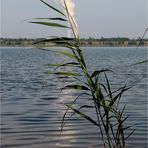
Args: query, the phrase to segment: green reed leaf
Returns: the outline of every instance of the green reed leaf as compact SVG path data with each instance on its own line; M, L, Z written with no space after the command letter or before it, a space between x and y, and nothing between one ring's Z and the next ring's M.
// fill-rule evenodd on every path
M89 121L93 124L97 126L100 126L97 122L90 117L86 115L80 111L76 109L75 110L72 106L68 105L65 105L68 107L76 113L85 119Z
M66 115L70 109L70 107L74 105L74 104L80 96L85 95L83 94L87 94L88 93L84 93L80 94L79 94L69 106L65 112L62 118L61 127L60 135L62 132L64 127L64 123ZM71 116L72 116L72 115L71 114Z
M52 20L65 21L66 22L68 20L58 17L54 18L35 18L33 19L42 20Z
M118 98L117 107L118 108L120 100L124 92L132 88L133 87L126 87L126 84L121 91L117 96L114 97L114 98L116 102L116 97Z
M124 87L120 88L122 90L115 97L114 96L109 105L110 107L113 106L115 102L118 100L118 102L125 91L126 91L132 87L126 87L125 85ZM118 89L119 90L119 89ZM119 99L119 100L118 99Z
M66 41L59 39L58 40L54 39L43 39L45 40L41 40L33 43L33 45L38 45L42 44L47 43L48 46L52 45L51 46L55 45L53 46L65 47L69 49L76 50L77 52L77 49L73 47L74 44L72 40L71 41L71 42L67 40Z
M54 68L54 66L58 67L67 66L78 66L79 64L80 63L70 62L69 63L57 64L46 64L46 66L53 66Z
M41 50L54 52L58 54L66 56L74 60L78 60L78 57L71 53L66 51L60 51L54 50L47 48L49 49L43 48L41 48L37 47Z
M74 41L74 39L73 38L63 37L52 37L54 38L44 39L33 43L35 44L47 42L63 42L67 43L68 42L69 44L69 41ZM71 45L71 44L70 43L70 45Z
M42 0L39 0L42 2L50 8L62 15L65 16L66 16L63 12L57 9L49 4Z
M131 131L125 139L126 141L135 131L135 129L133 129L132 132Z
M110 83L106 74L107 73L103 73L105 74L105 78L107 83L107 87L109 92L109 95L112 102L113 98L111 90Z
M54 72L50 71L46 73L51 74L60 75L67 76L82 76L78 73L66 72Z
M126 126L128 127L124 127L123 130L125 130L131 128L133 126Z
M56 51L57 53L68 57L72 59L77 60L77 57L75 55L65 51Z
M80 107L79 110L83 108L94 108L94 106L86 105L84 105Z
M72 89L85 90L91 90L87 87L82 85L68 85L63 88L64 89Z
M91 78L96 77L94 76L98 75L103 72L108 72L106 71L113 72L111 70L107 69L102 69L104 70L95 71L92 73Z
M122 109L123 110L119 111L118 118L117 116L118 120L120 120L122 123L121 119L123 115L126 105L127 104L125 104Z
M141 64L146 63L148 63L148 60L145 60L138 62L132 65L132 66Z
M66 28L70 28L70 27L57 23L43 22L28 22L31 23L38 24L47 26L52 27L57 27Z
M63 37L51 37L53 38L45 39L32 43L35 45L38 45L39 43L39 45L43 43L48 43L48 47L51 43L51 46L54 46L52 45L56 46L65 47L72 50L73 51L79 52L78 51L81 49L77 48L77 47L75 43L75 40L73 38Z
M71 62L70 63L58 64L48 64L48 66L56 66L56 69L55 67L54 71L61 67L69 66L72 67L79 67L80 69L80 67L79 63Z

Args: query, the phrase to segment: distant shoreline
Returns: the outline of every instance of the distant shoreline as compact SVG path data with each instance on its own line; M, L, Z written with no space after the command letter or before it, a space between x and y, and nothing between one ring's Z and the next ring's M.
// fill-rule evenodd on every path
M148 39L137 39L119 38L104 38L98 39L91 38L87 39L81 39L81 47L134 47L138 46L147 47L148 45ZM52 42L48 42L48 38L47 41L43 38L33 39L24 39L22 38L18 39L0 38L0 46L3 47L34 47L34 45L32 44L36 43L36 45L43 47L57 47L56 43ZM73 42L75 41L71 38L72 39L71 42Z
M131 48L129 47L133 48L137 48L137 46L82 46L80 47L85 48L86 47L87 48L91 47L90 48L92 47L97 48L98 47L99 48L103 47L102 48L106 47L107 48L113 48L111 47L118 48ZM39 47L31 46L0 46L0 48L37 48ZM59 46L45 46L41 48L50 48L55 47L60 48ZM138 46L140 48L144 47L148 47L148 46ZM66 48L67 47L62 47L62 48Z

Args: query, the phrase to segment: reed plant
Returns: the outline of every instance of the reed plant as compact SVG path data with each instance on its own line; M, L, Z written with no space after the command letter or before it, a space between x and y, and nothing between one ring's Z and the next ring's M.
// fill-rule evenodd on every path
M61 133L63 130L66 116L69 110L70 110L82 117L84 119L92 123L92 125L96 126L101 136L100 144L101 142L104 148L126 148L126 141L133 132L132 132L125 136L125 131L131 127L126 125L126 121L129 117L124 115L125 107L126 105L122 107L119 107L121 99L123 95L130 87L125 85L113 91L108 75L113 72L109 69L101 69L90 72L85 61L81 47L81 41L79 35L77 26L74 19L69 12L68 6L67 5L66 0L63 0L63 6L57 9L57 8L42 0L39 0L59 15L58 17L50 18L36 18L37 21L33 21L29 23L39 24L51 27L58 27L67 29L71 29L73 36L71 37L66 37L56 36L41 40L35 43L34 44L41 49L46 50L45 48L39 47L42 43L49 43L47 45L64 47L67 50L57 50L47 49L53 52L57 53L68 58L70 62L54 64L49 64L49 66L57 67L52 71L47 72L50 74L58 75L68 77L72 77L76 80L75 84L67 85L62 89L71 89L78 90L83 92L77 96L70 104L66 104L67 108L63 116L61 123ZM80 99L82 95L86 95L90 98L94 105L83 104L80 108L76 108L76 104L78 99ZM75 67L80 70L74 71L66 71L68 70L60 71L58 67ZM87 109L87 113L88 111L93 108L95 113L96 117L87 114L82 111L82 107L83 108ZM101 76L105 77L103 82L99 81Z

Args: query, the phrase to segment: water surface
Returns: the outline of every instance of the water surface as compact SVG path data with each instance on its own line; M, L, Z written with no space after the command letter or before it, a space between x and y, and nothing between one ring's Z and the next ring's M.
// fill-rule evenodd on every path
M53 63L60 63L69 60L64 57L60 57L50 52L40 50L31 48L2 48L1 52L1 117L2 120L1 125L2 138L1 145L2 148L57 148L82 148L92 146L95 148L100 147L98 142L100 138L99 131L92 124L76 115L71 118L67 121L62 135L60 137L60 125L63 114L66 108L64 104L72 101L78 93L72 90L65 91L60 95L60 90L64 85L74 83L72 78L66 79L44 73L52 69L44 64ZM114 71L114 73L109 75L111 82L113 88L118 88L126 83L133 86L124 96L121 104L127 103L125 112L129 117L127 124L132 126L136 131L127 142L129 148L147 148L147 65L143 64L134 66L128 66L146 58L147 54L147 50L143 47L136 50L133 48L84 48L84 54L90 71L97 69L110 69ZM84 101L88 103L86 98L81 98L78 103L82 105ZM95 115L92 111L91 116Z

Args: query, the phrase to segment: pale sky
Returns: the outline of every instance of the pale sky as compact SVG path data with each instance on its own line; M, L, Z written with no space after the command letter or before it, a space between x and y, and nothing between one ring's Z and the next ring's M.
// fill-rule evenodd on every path
M148 24L148 4L147 0L74 0L75 4L75 15L79 28L80 35L82 38L95 37L93 38L108 37L125 37L134 38L141 37ZM56 16L51 9L50 9L38 0L1 0L1 37L16 38L22 37L25 38L33 38L46 37L52 35L62 35L67 33L62 28L61 30L54 28L50 29L47 27L28 23L28 21L34 18L39 17L51 17ZM44 0L52 4L53 4L53 0Z

